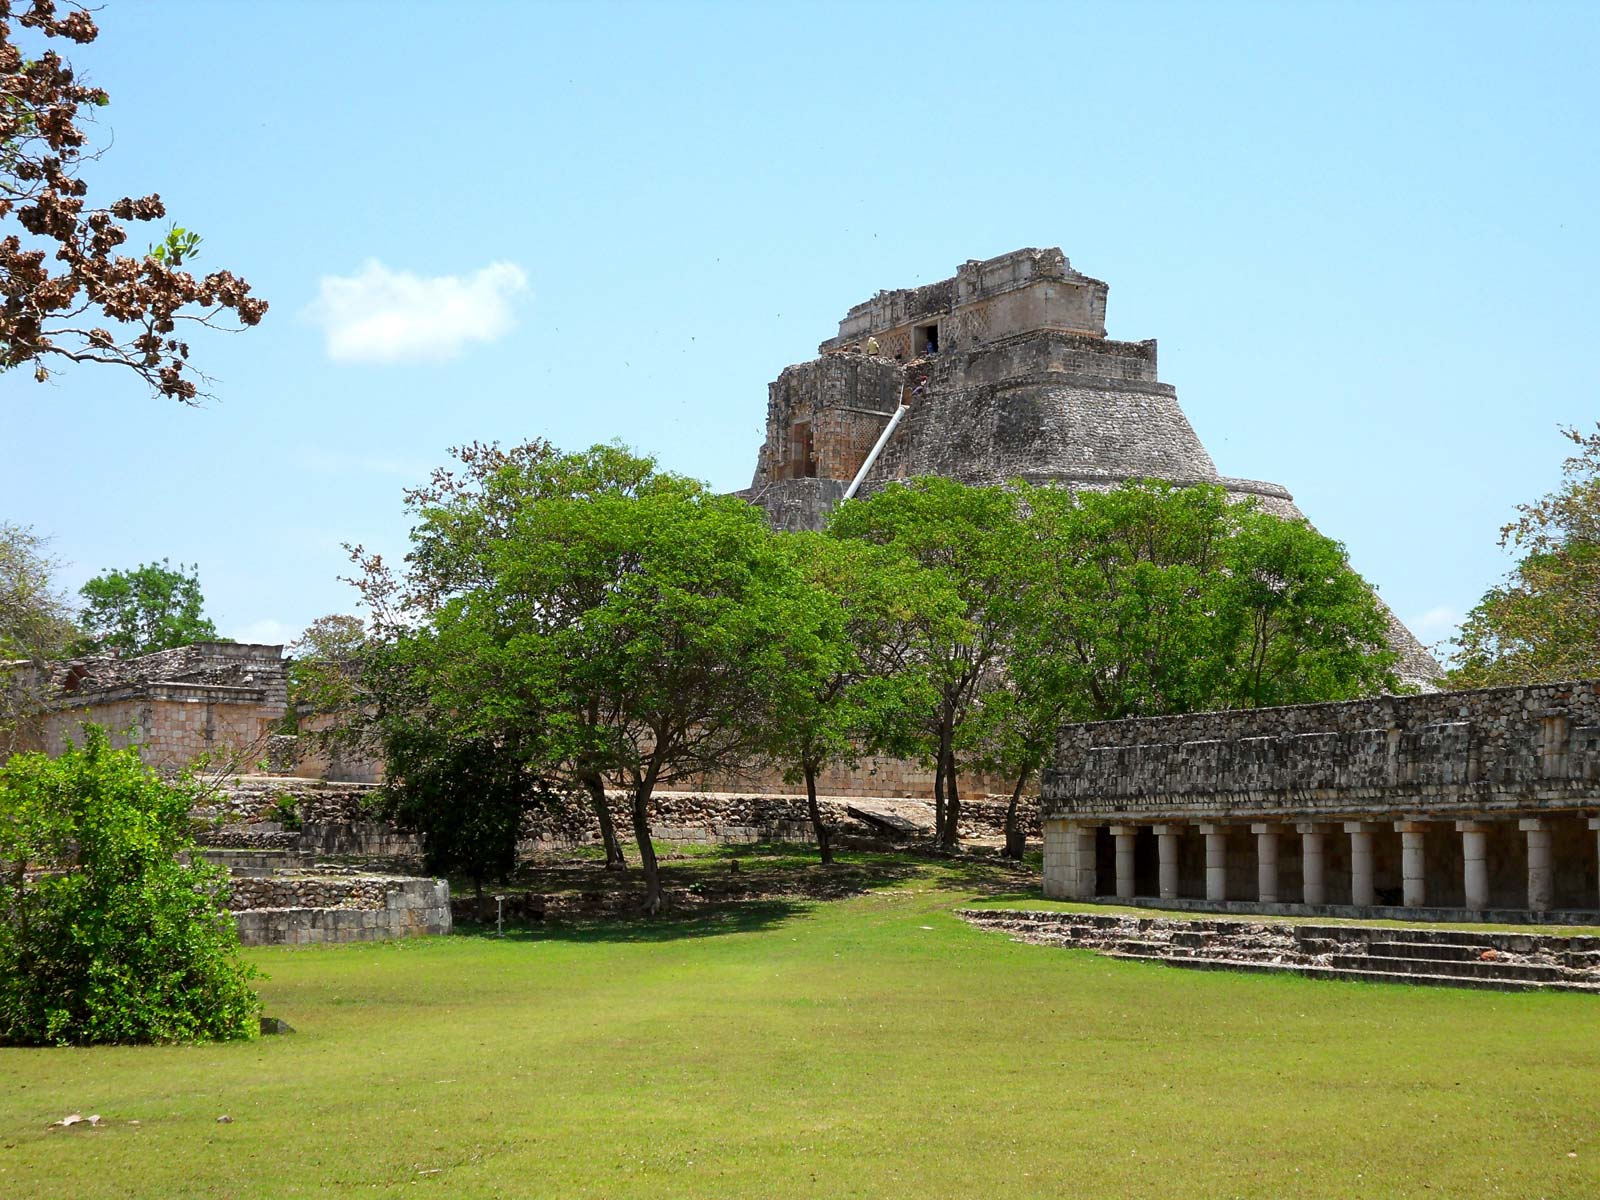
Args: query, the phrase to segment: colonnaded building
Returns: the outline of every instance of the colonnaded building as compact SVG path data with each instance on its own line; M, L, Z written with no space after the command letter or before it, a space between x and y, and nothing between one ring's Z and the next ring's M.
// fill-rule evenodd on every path
M1044 889L1047 896L1209 910L1380 915L1593 921L1600 896L1600 681L1445 693L1078 725L1062 730L1055 763L1043 781Z

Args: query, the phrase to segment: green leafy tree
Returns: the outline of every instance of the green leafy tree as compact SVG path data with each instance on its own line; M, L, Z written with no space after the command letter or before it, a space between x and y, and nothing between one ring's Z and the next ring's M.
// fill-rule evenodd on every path
M466 739L452 736L436 723L413 718L386 723L384 741L386 781L378 793L377 813L403 830L417 834L423 846L424 867L432 872L467 876L480 900L486 880L506 881L515 866L518 840L526 816L551 802L546 787L516 746L486 738Z
M0 748L10 744L20 722L36 714L47 697L46 662L63 655L78 635L70 605L53 581L57 565L48 557L46 540L28 528L0 520Z
M173 568L166 559L127 571L113 570L91 579L79 591L84 602L80 618L85 632L83 651L132 657L219 638L213 622L203 615L204 600L195 566Z
M0 859L5 876L0 898L0 1044L73 1044L217 1040L253 1036L260 1006L249 984L254 972L240 957L236 928L225 910L226 872L178 855L194 849L189 829L192 789L164 782L130 750L112 750L103 730L88 726L85 743L52 760L41 754L14 755L0 770Z
M1022 555L1027 585L1010 594L1011 629L1004 684L986 695L987 767L1006 772L1015 782L1007 815L1007 853L1019 858L1024 844L1016 813L1025 783L1050 760L1058 726L1067 720L1104 720L1193 711L1348 699L1397 689L1384 616L1368 586L1348 566L1342 548L1301 521L1276 518L1249 504L1232 503L1221 489L1136 481L1108 492L1022 487L1018 491L1028 543Z
M541 777L618 784L625 790L646 882L646 911L658 911L663 901L658 867L648 828L656 788L740 766L760 750L771 696L800 657L819 644L813 626L817 606L759 510L734 498L717 496L615 446L569 456L538 445L498 456L498 464L476 476L445 475L416 499L416 524L406 572L396 575L358 551L364 592L381 620L419 646L409 679L456 735L518 741Z
M785 768L786 780L804 783L809 814L823 864L832 863L831 830L823 818L817 798L817 774L831 762L855 763L860 748L891 743L907 720L917 718L932 705L931 680L914 648L925 640L929 629L952 624L961 604L942 575L925 569L897 548L796 532L779 540L811 587L810 596L818 606L810 626L817 640L812 652L798 657L769 702L768 753Z
M1027 550L1015 493L1001 488L967 486L946 478L926 477L887 487L866 500L847 503L837 510L828 528L830 536L892 547L943 579L950 590L945 619L918 626L910 652L925 673L934 702L918 721L907 726L915 750L935 771L935 813L940 847L953 850L959 841L959 771L983 760L990 740L984 728L984 696L1003 685L1005 657L1014 631L1019 593L1028 584Z
M369 647L367 631L360 618L346 614L331 614L314 620L290 646L287 668L288 713L285 718L289 733L297 731L307 718L328 718L331 728L341 727L362 702L359 681L361 661Z
M1467 616L1454 643L1456 661L1448 680L1453 687L1477 687L1592 678L1600 674L1600 431L1586 433L1566 428L1561 432L1578 450L1563 462L1563 485L1535 503L1518 506L1519 517L1501 530L1500 545L1522 555L1502 584L1490 589Z

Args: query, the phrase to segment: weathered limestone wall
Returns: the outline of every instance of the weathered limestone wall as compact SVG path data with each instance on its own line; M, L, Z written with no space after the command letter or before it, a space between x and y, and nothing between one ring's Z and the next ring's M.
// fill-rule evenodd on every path
M131 659L102 656L52 663L48 673L49 708L29 723L19 747L60 754L69 740L81 741L81 725L92 722L106 727L115 745L137 747L144 761L160 770L176 771L202 756L254 766L253 759L264 752L268 735L286 711L286 678L279 646L205 642Z
M1058 739L1056 761L1043 780L1046 817L1140 817L1155 813L1188 817L1305 814L1345 816L1413 810L1462 815L1500 810L1600 808L1600 682L1591 681L1215 713L1068 726Z
M448 882L443 880L359 875L322 877L287 873L263 879L234 879L231 907L243 945L271 945L354 942L451 932L452 922Z

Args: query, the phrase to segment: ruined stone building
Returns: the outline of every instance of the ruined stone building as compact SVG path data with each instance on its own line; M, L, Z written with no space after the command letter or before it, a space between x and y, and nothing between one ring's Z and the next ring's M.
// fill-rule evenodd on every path
M1592 923L1600 898L1600 682L1590 681L1073 725L1061 730L1055 763L1043 780L1044 888L1048 896L1207 909L1411 917L1426 915L1522 920L1527 914Z
M43 711L22 726L19 748L59 754L69 739L80 741L83 723L105 726L115 746L137 746L145 763L162 770L178 770L205 754L219 760L263 753L268 737L286 713L287 685L281 646L208 641L138 657L93 656L50 663L40 679L28 664L10 664L9 686L24 688L41 697Z
M976 485L1018 480L1106 490L1132 478L1215 484L1280 516L1301 517L1289 491L1279 484L1221 476L1182 411L1173 386L1158 379L1156 341L1122 342L1105 336L1107 284L1075 271L1059 249L1027 249L959 266L954 277L915 289L885 291L850 309L835 336L821 343L817 359L785 368L769 387L767 426L751 487L741 494L764 508L779 529L816 529L843 498L897 412L906 408L860 482L862 492L920 474L946 476ZM1408 630L1391 616L1390 640L1402 657L1396 669L1404 681L1426 686L1438 679L1439 667Z

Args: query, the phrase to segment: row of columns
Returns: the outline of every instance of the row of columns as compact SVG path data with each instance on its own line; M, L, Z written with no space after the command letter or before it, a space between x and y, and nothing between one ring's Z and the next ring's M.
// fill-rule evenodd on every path
M1554 897L1554 871L1551 829L1544 818L1522 818L1517 822L1527 841L1527 909L1537 912L1549 911ZM1487 849L1488 822L1464 819L1453 823L1461 837L1465 908L1481 912L1489 907L1490 889ZM1350 821L1341 826L1350 840L1350 903L1362 907L1376 906L1374 835L1384 827L1375 821ZM1426 821L1396 820L1392 828L1401 835L1402 904L1419 909L1427 904L1425 844ZM1315 906L1327 903L1327 824L1299 821L1293 826L1301 837L1302 903ZM1274 904L1280 901L1278 840L1286 826L1276 823L1252 823L1257 849L1257 901ZM1094 826L1072 825L1068 828L1067 858L1075 873L1075 895L1086 898L1097 893ZM1227 826L1203 822L1197 828L1205 838L1205 884L1207 901L1227 900ZM1162 822L1152 826L1158 845L1158 886L1161 899L1179 898L1178 844L1183 825ZM1115 897L1122 899L1135 898L1135 842L1139 826L1114 824L1110 830L1115 840ZM1587 825L1600 835L1600 818L1590 818Z

